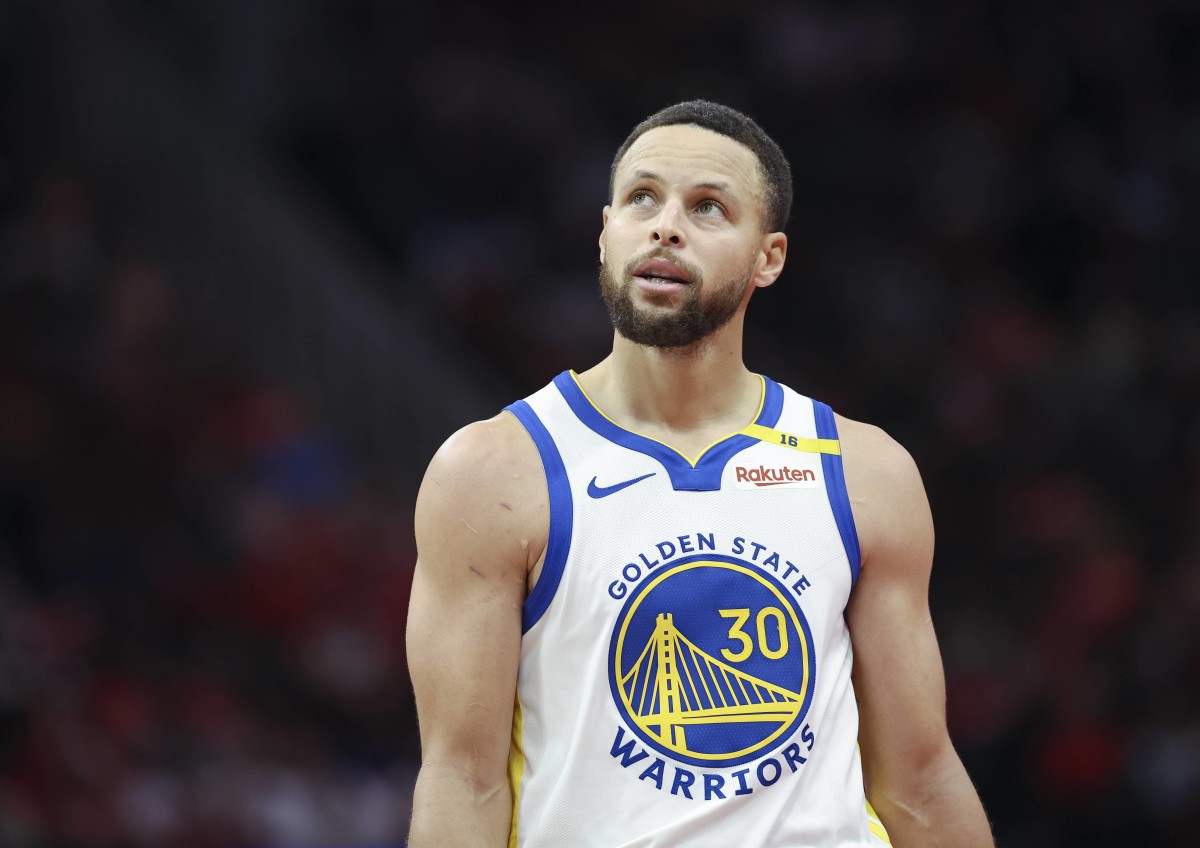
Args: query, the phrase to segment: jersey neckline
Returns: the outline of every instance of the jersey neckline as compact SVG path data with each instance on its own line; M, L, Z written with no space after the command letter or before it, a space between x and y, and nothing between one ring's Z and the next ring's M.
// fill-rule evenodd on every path
M588 397L578 382L578 376L572 371L563 371L553 382L579 420L595 433L625 448L639 452L657 460L668 473L673 488L678 491L719 491L723 469L733 456L758 442L758 438L739 432L734 432L711 444L693 461L668 444L624 428L607 417ZM752 423L769 428L777 424L782 411L783 393L779 384L764 375L757 375L763 384L759 412Z

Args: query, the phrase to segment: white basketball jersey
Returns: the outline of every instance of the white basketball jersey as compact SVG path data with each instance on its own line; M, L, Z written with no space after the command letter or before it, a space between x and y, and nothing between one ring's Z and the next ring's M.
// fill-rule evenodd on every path
M843 615L861 562L831 409L763 377L763 401L754 424L714 444L695 460L613 423L589 401L572 373L564 372L543 390L509 407L537 444L546 473L550 503L549 538L543 570L526 603L510 768L514 805L511 847L536 848L726 846L831 848L888 845L884 829L866 803L857 742L858 714L851 682L851 643Z

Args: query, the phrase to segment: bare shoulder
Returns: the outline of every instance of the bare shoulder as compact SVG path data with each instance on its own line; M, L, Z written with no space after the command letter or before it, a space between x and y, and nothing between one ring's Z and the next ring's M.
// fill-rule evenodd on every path
M886 432L877 426L837 416L838 432L842 447L843 465L847 488L863 554L864 563L885 553L897 553L896 548L928 548L932 550L933 530L928 501L917 465L908 451Z
M843 463L849 486L852 480L865 490L863 494L880 487L887 488L891 487L920 486L920 476L914 460L905 448L880 427L837 415L836 420L839 438L842 444Z
M515 417L506 411L493 418L469 424L450 437L435 454L425 474L416 502L415 519L419 558L428 564L429 556L443 550L459 551L476 547L494 554L481 561L503 569L519 558L526 571L532 568L545 548L549 511L547 489L540 456L530 436Z

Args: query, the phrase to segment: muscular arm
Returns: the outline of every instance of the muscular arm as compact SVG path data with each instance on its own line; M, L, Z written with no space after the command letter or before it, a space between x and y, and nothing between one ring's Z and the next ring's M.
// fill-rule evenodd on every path
M928 607L928 587L934 547L933 524L919 472L908 453L879 429L839 418L848 487L863 555L862 569L850 603L848 618L854 649L854 683L860 711L860 740L867 796L886 827L895 848L950 846L954 848L990 848L994 845L982 805L949 739L945 716L945 686L941 660Z
M544 550L548 511L545 481L536 449L515 418L507 414L468 426L448 440L431 462L417 499L415 524L418 554L407 627L407 648L419 719L423 759L415 790L409 846L506 846L512 810L507 768L521 639L521 614L529 574Z

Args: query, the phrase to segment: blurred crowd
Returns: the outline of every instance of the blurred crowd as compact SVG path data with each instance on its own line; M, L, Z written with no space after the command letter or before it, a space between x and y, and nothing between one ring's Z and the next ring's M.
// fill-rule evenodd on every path
M414 558L410 505L367 488L331 439L313 430L300 397L251 373L218 339L200 334L173 307L174 277L153 258L112 249L85 188L69 175L36 180L0 220L0 703L0 844L11 846L397 845L404 838L418 753L403 635Z
M796 172L788 271L749 307L747 364L897 436L921 465L939 533L931 603L947 667L950 729L1005 847L1193 845L1200 828L1200 49L1200 15L1186 2L748 3L733 14L718 3L676 0L636 14L620 5L565 11L535 2L378 4L321 0L201 4L116 2L130 28L177 59L182 77L246 141L289 165L378 254L522 394L603 355L610 333L595 287L596 241L612 152L637 120L672 101L703 95L749 111L780 141ZM306 399L256 375L217 337L173 311L170 259L129 251L78 180L53 171L22 182L8 175L0 228L0 841L17 845L398 845L418 752L403 652L403 620L412 563L411 507L403 497L380 495L306 414Z

